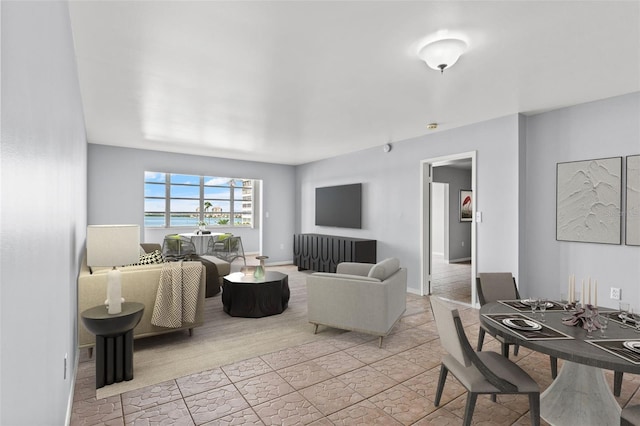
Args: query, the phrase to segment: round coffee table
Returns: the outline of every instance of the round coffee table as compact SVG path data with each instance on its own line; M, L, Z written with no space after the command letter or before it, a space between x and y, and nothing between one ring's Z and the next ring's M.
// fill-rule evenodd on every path
M224 311L230 315L238 317L258 318L282 313L287 308L290 295L287 275L279 272L271 271L266 271L263 279L256 279L253 275L240 272L229 274L223 278L222 299Z

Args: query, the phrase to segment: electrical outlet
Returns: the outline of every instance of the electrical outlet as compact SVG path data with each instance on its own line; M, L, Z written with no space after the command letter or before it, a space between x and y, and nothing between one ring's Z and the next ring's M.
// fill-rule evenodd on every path
M614 287L610 288L610 298L614 300L621 300L621 290L618 288L612 288Z

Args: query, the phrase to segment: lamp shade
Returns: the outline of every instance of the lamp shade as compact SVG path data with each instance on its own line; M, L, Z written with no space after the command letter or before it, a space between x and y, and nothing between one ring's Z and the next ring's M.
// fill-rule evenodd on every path
M138 262L140 254L140 233L138 225L91 225L87 227L87 266L121 266Z
M430 68L442 71L456 63L459 58L466 49L467 45L463 40L452 38L447 38L434 41L424 46L418 53L419 58L425 61Z

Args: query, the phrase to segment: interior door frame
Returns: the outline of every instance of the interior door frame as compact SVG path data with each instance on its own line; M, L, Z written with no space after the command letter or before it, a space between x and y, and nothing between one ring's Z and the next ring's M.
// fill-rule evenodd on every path
M475 285L475 280L477 268L477 263L476 248L477 244L475 212L478 205L478 194L476 184L476 179L477 169L476 165L477 159L477 151L473 151L426 159L422 160L420 164L421 169L420 176L420 188L421 192L420 199L420 215L421 219L420 224L420 247L421 269L420 295L431 294L431 194L432 172L434 166L441 166L455 160L467 159L471 159L472 163L471 178L472 182L471 187L474 197L474 219L471 223L471 276L469 277L471 289L471 306L478 306Z

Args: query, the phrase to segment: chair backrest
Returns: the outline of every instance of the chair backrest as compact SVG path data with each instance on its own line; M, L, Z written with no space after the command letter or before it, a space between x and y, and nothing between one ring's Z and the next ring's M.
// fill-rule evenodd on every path
M455 318L459 318L458 310L449 306L441 299L432 295L430 299L432 310L442 345L449 354L455 358L458 362L466 367L471 366L471 360L464 351L462 339L466 339L465 335L460 336L457 328L455 324Z
M164 257L170 260L180 260L187 259L196 254L196 250L194 245L189 238L176 234L167 234L164 239L162 249L162 253Z
M481 305L499 300L514 300L520 298L518 290L514 279L511 273L504 273L479 273L476 281L479 301Z
M241 237L239 236L232 236L228 238L229 250L231 252L239 251L238 250L242 243L241 242Z

